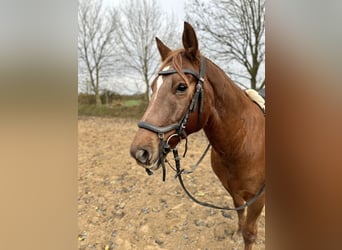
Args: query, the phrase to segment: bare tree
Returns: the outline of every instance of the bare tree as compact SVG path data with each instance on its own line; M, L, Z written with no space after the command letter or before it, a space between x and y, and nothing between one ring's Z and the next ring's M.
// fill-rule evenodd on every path
M177 27L176 27L174 17L163 12L158 4L155 0L127 0L121 7L120 12L121 16L120 23L120 38L123 52L122 54L121 63L130 75L138 75L146 87L145 98L148 99L150 90L149 85L151 78L156 71L160 61L160 57L156 50L155 39L156 35L166 42L171 46L175 44L175 35Z
M264 20L265 12L265 0L224 0L214 1L192 0L186 6L187 17L199 31L199 37L203 40L202 44L207 52L217 61L221 63L220 66L227 70L234 80L241 84L240 79L248 80L251 88L258 90L264 87L265 83L264 71L261 70L264 65L265 55L265 24ZM242 73L235 70L237 64L242 69ZM234 70L228 65L235 65Z
M80 65L79 70L86 75L85 79L89 82L96 99L96 105L101 105L100 92L100 81L104 79L108 76L108 72L113 70L113 64L117 47L115 40L116 37L117 23L118 16L116 10L109 11L102 6L102 0L79 0L78 18L79 32L78 41L79 63Z

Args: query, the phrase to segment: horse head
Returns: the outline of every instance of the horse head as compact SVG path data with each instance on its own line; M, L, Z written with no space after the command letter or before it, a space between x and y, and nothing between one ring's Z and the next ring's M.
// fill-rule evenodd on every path
M161 57L162 63L158 73L151 85L152 93L149 104L141 120L138 124L139 128L132 142L130 152L132 157L136 159L137 163L148 169L154 170L158 169L164 159L162 156L168 153L167 147L172 148L183 138L192 133L197 131L202 128L206 121L208 111L203 99L204 87L203 83L205 78L205 58L201 56L198 47L198 41L194 30L191 25L185 22L182 38L183 48L174 51L169 48L160 40L156 38L157 47ZM164 143L162 148L160 143Z

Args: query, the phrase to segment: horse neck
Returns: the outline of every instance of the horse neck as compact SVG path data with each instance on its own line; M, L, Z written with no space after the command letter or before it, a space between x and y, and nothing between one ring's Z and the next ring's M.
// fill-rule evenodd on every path
M210 88L205 98L209 98L208 102L212 108L208 108L209 114L207 122L204 128L204 130L210 142L217 151L223 148L228 149L233 147L237 147L236 143L244 141L240 138L246 134L242 128L246 118L247 119L245 111L248 109L251 102L241 89L236 86L227 76L223 71L219 69L216 65L208 60L207 69L207 78L209 82ZM233 144L229 142L235 142Z

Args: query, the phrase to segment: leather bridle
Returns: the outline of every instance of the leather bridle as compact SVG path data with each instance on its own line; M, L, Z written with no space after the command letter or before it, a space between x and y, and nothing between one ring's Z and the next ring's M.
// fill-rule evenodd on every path
M196 110L197 105L199 105L198 110L198 115L197 126L200 126L200 122L203 105L203 86L206 66L205 59L202 55L201 60L200 73L198 74L190 69L183 69L182 71L183 73L192 75L197 81L195 88L195 91L187 109L182 117L178 123L176 123L164 126L156 126L147 122L142 121L138 122L138 127L151 131L157 134L160 141L159 146L159 160L161 165L163 169L163 181L165 181L166 175L165 163L165 159L166 155L170 152L171 148L169 143L170 139L174 137L182 138L186 139L184 157L187 150L187 135L185 130L190 114ZM171 69L158 72L159 76L171 75L179 72L175 69ZM171 131L175 130L176 132L168 137L166 140L164 137L165 133L171 132ZM150 175L153 174L151 170L146 168L146 172Z

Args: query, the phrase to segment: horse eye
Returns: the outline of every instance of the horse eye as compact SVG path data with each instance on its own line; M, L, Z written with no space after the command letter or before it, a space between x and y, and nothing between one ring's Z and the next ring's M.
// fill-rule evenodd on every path
M180 83L177 87L177 92L183 92L187 90L188 86L184 83Z

